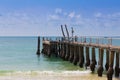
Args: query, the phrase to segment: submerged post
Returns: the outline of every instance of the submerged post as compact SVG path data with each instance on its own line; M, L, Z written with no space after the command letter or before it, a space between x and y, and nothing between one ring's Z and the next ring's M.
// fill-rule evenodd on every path
M65 60L68 61L70 56L70 42L68 42L66 46L67 48L66 53Z
M92 62L90 66L91 71L94 72L95 70L95 65L97 64L95 56L95 48L93 46L92 51Z
M79 59L79 47L77 43L75 46L74 44L74 57L73 64L76 65L77 65L77 63Z
M105 66L106 70L107 71L109 67L109 50L106 50L106 62Z
M66 53L67 49L66 51L67 47L66 44L68 43L64 42L63 43L64 47L63 45L64 49L64 51L62 52L64 52L62 56L63 60L65 60Z
M84 46L80 46L80 49L79 58L80 56L79 60L79 64L80 68L83 68L84 60Z
M71 43L70 50L70 55L69 60L72 64L74 57L74 45L75 44Z
M113 68L114 60L114 55L115 51L110 51L110 56L109 63L110 61L109 66L109 68L107 72L107 76L108 80L112 80L112 77L114 72Z
M40 36L38 36L38 41L37 52L37 53L35 54L40 55Z
M119 52L116 52L116 59L115 72L115 76L118 77L119 77L119 71L120 73L119 68Z
M99 51L99 65L98 70L97 73L98 71L98 76L102 77L103 69L103 58L104 50L100 48Z
M85 65L87 69L87 65L88 67L90 65L90 61L89 52L89 47L86 47L86 64Z

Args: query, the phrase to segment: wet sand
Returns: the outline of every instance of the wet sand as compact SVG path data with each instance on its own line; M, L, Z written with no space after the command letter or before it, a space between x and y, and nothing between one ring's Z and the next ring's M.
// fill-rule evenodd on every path
M106 75L103 75L103 77L98 77L97 74L85 73L86 72L80 73L82 72L78 73L80 72L64 72L60 73L48 72L31 72L33 73L29 72L23 72L25 73L21 72L17 72L15 73L9 73L5 75L0 75L0 80L107 80L107 79ZM113 78L113 80L120 80L120 78Z

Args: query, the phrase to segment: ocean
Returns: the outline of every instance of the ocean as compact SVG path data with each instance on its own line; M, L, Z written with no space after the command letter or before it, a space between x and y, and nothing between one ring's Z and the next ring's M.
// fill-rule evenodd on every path
M0 37L0 80L48 80L46 79L55 80L79 80L80 75L81 76L81 80L87 80L85 79L87 78L89 80L94 80L95 76L97 76L96 72L94 73L96 74L91 74L90 70L89 69L87 70L84 68L80 68L79 66L75 66L71 63L68 61L64 61L58 57L55 57L49 58L41 54L39 58L36 54L37 48L37 37L32 37L28 36L30 37ZM115 40L113 40L113 44L118 45L119 45L120 41L117 39ZM99 78L101 79L105 79L106 80L106 76L104 74L103 78ZM118 78L115 78L115 80L118 80ZM41 50L42 48L42 43L41 45ZM86 78L85 78L83 77L86 76ZM97 77L95 78L99 79ZM49 78L46 78L47 77Z

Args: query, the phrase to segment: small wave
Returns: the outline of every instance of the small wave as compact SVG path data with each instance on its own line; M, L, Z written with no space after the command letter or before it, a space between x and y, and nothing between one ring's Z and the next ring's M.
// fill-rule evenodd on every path
M75 74L79 75L82 75L90 73L92 71L86 70L88 71L82 71L76 70L78 71L0 71L0 74L18 74L31 75L33 74L38 75L77 75Z
M63 73L67 73L74 74L86 74L92 72L89 70L85 71L81 71L77 70L79 71L63 71Z

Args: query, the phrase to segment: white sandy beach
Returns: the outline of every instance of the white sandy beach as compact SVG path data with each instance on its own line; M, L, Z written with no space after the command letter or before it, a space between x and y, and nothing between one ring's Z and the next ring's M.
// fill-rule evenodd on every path
M93 74L86 72L82 71L84 72L78 71L73 72L75 71L68 71L60 73L56 73L55 71L55 73L51 71L47 72L49 71L39 72L35 71L31 72L24 72L18 71L20 72L10 73L5 74L7 75L2 75L0 76L0 80L107 80L107 79L106 75L103 75L103 77L98 77L97 74ZM120 78L113 78L113 80L119 80Z

